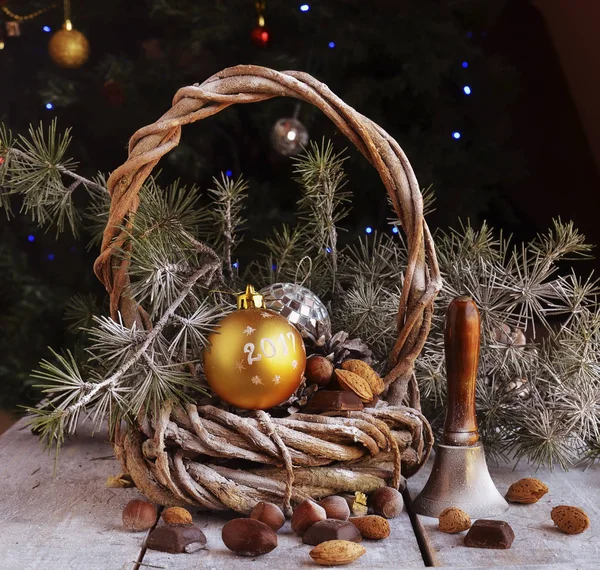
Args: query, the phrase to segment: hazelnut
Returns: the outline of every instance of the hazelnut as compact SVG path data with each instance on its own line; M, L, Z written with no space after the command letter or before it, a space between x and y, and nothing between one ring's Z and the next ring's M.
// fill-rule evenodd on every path
M266 554L276 548L278 544L277 536L274 530L266 524L258 520L249 518L238 518L230 521L225 524L222 529L222 540L227 548L238 554L246 556L256 556Z
M165 523L169 525L185 525L192 524L192 516L189 511L184 508L180 507L169 507L162 512L162 518Z
M250 514L250 518L265 523L275 531L279 530L285 524L285 517L281 509L276 504L268 502L258 502L255 506Z
M292 514L291 521L291 527L294 532L299 535L302 536L307 529L315 523L322 520L325 520L327 517L325 509L310 499L308 499L297 505Z
M350 509L347 501L343 497L336 495L332 495L321 500L318 504L325 509L327 518L330 519L336 519L344 521L348 519L350 515Z
M308 358L306 362L305 376L308 384L316 384L319 386L326 386L330 381L333 375L334 367L332 363L325 357L318 355L313 355Z
M391 487L381 487L371 494L369 503L374 513L389 519L397 516L403 511L404 502L401 494L395 489Z
M124 507L122 514L123 525L129 530L138 531L147 530L153 527L157 520L157 512L156 508L152 503L140 500L132 500Z

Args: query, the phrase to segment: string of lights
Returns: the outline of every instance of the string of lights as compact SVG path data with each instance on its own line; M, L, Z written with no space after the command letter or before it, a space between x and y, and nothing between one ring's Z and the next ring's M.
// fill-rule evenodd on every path
M1 10L12 20L19 22L23 22L27 21L32 20L43 14L48 12L53 9L56 8L57 4L53 4L49 6L35 11L29 14L23 15L17 14L11 11L8 7L4 6L0 6L0 10Z
M264 33L268 34L265 27L264 13L266 6L266 0L260 0L255 2L255 6L257 11L258 21L258 26ZM299 5L299 10L304 13L309 13L311 10L311 5L307 3L303 3ZM465 96L470 96L472 93L472 87L469 85L465 85L461 88ZM451 133L453 140L460 140L463 134L457 130ZM54 4L34 15L29 15L28 20L56 6L56 4ZM461 64L462 69L469 69L470 65L468 61L462 61ZM375 230L370 226L366 226L364 232L369 235ZM331 49L336 48L336 42L330 40L327 46ZM399 231L397 226L393 225L390 232L397 235ZM54 106L51 102L45 104L46 110L53 110ZM228 170L224 173L229 177L233 176L233 170ZM43 31L50 31L49 27L45 26ZM265 44L268 40L268 35L264 38ZM467 37L473 37L470 31ZM237 268L237 262L232 265ZM2 9L6 12L8 10L3 7ZM28 241L34 241L31 239ZM32 238L33 236L28 237Z

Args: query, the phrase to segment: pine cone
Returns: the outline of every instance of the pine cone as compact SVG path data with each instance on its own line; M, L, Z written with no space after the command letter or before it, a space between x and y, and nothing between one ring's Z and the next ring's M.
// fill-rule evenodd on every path
M373 363L372 350L359 338L349 339L350 334L344 331L339 331L332 336L329 334L323 334L316 338L310 334L304 335L305 344L307 351L307 355L318 354L327 357L338 368L343 361L350 359L359 359L369 364Z

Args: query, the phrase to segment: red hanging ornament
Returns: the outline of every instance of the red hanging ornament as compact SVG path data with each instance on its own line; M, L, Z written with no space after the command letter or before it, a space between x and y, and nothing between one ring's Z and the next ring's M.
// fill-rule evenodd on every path
M251 39L254 45L258 47L263 48L267 46L269 42L270 35L267 29L263 26L257 26L252 30L251 35Z
M256 0L255 5L257 16L257 26L251 31L251 39L254 45L261 48L265 48L268 44L270 39L270 34L265 24L264 12L266 7L266 0Z

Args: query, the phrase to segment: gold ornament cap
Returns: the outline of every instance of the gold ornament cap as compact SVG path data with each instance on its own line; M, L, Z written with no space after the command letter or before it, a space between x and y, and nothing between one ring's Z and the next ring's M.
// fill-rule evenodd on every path
M239 294L237 300L237 309L264 308L264 300L263 295L256 291L253 285L248 284L244 293Z

